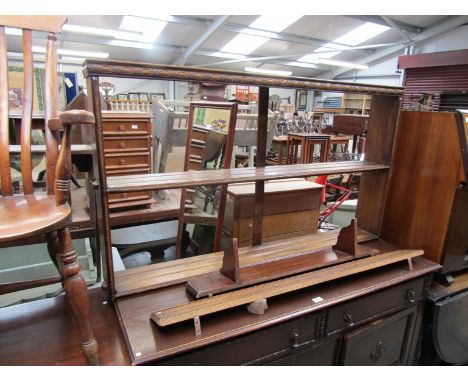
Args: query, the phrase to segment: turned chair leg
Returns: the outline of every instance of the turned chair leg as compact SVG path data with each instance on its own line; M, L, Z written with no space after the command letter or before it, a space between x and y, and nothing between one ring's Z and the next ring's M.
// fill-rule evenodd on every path
M99 365L98 349L98 345L94 337L91 326L89 314L90 310L89 296L85 281L80 273L80 266L77 260L76 252L73 248L72 241L68 228L64 228L57 231L57 240L60 251L58 256L57 256L63 281L63 286L65 291L67 302L75 319L79 327L82 349L90 365ZM49 244L49 247L54 248L55 244ZM48 242L53 243L53 239Z

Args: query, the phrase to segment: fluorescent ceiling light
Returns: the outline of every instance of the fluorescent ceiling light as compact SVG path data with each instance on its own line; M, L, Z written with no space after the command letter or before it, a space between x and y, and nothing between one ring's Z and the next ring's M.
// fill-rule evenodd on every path
M270 38L265 36L251 35L245 34L249 32L249 28L245 28L243 34L242 32L237 35L228 43L220 49L221 52L225 52L239 54L248 55L269 40ZM255 20L252 24L249 25L250 28L260 29L275 32L279 32L303 16L289 16L283 15L280 17L276 15L270 15L268 16L261 16Z
M130 32L123 31L91 27L78 25L66 24L62 27L62 31L69 32L75 32L73 33L92 35L98 36L111 37L116 39L120 39L134 41L142 41L143 37L142 33Z
M222 48L219 50L222 52L234 53L239 54L248 55L266 42L269 38L257 36L248 35L240 33L236 36L228 43Z
M327 65L343 67L359 69L368 69L368 66L366 65L352 63L343 61L327 59L319 58L318 63Z
M120 25L119 28L128 31L138 32L142 33L142 38L138 41L147 42L154 42L165 27L169 23L166 21L164 21L147 18L132 16L124 16Z
M116 46L127 47L131 48L148 49L148 50L153 49L153 45L149 43L132 41L118 40L111 40L108 45Z
M5 29L5 33L8 35L14 35L21 36L22 34L22 30L20 28L16 28L6 27Z
M265 74L276 75L291 76L292 74L293 73L289 71L273 70L266 69L251 67L245 67L245 71L250 72Z
M213 52L215 53L211 53L210 56L215 57L231 59L244 59L247 57L244 55L231 53L221 52Z
M390 29L390 27L378 24L367 22L362 25L334 40L335 43L353 46L356 46L363 42L372 38Z
M276 32L279 32L283 30L287 27L295 22L303 16L295 15L288 15L279 13L272 15L265 15L261 16L255 20L251 25L250 23L250 28L254 28L259 29Z
M317 69L318 67L316 64L303 62L295 61L292 61L287 63L287 65L291 66L302 67L306 68Z
M329 65L347 67L359 69L367 69L367 66L358 64L354 64L347 62L331 60L330 59L342 52L338 44L356 46L367 40L376 36L391 28L381 25L367 22L334 40L332 43L328 43L314 51L314 53L306 55L298 59L297 62L302 62L316 64L320 63ZM337 49L336 51L320 53L322 51L329 50L331 49Z
M103 52L81 51L65 49L57 49L57 54L62 55L77 57L101 58L107 58L109 57L109 53ZM32 50L35 53L46 53L46 47L34 46L33 45Z

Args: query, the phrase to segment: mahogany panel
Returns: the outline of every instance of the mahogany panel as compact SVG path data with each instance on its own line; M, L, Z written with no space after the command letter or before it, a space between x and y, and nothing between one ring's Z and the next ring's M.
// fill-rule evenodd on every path
M462 160L459 145L454 113L419 112L401 111L394 151L398 153L394 158L390 176L388 197L385 206L382 228L382 238L404 248L423 248L426 257L440 264L443 252L443 248L455 192L459 183L463 178Z
M367 160L389 165L391 162L400 101L398 98L386 96L373 96L368 124L365 156ZM380 234L382 215L379 211L383 211L387 190L388 172L375 172L373 173L364 173L361 177L359 192L359 201L356 213L360 227L368 231L378 235Z

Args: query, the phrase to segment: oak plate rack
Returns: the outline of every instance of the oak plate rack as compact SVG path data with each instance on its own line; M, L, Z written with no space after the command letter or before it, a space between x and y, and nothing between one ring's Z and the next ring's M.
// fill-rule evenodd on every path
M208 269L219 267L220 254L203 255L192 259L183 259L168 263L151 265L142 270L131 270L114 273L112 258L108 203L108 194L141 190L149 191L206 185L216 185L255 181L255 208L251 251L262 247L262 224L265 180L359 172L362 173L357 214L360 234L372 239L379 238L392 157L394 139L403 88L294 77L269 76L230 71L103 60L86 60L83 74L87 81L89 108L96 116L96 131L97 168L94 174L96 188L99 194L97 201L98 247L102 254L106 264L104 276L110 298L116 302L117 308L119 299L160 288L172 284L164 283L167 277L180 283L186 282L187 278L173 275L183 269L183 274L199 274ZM259 95L256 167L200 171L105 177L104 162L102 119L99 92L99 77L118 77L157 80L166 80L196 82L212 82L220 84L259 86ZM265 167L269 87L354 93L372 96L367 141L365 161L355 161L290 165ZM398 251L383 253L384 257L403 260L421 255L422 251ZM336 236L324 233L308 238L310 245L319 244L325 237L333 242ZM332 267L337 272L343 271L342 277L355 272L349 262ZM378 264L371 259L355 260L363 263L362 271L375 268ZM198 317L192 312L185 316L192 318ZM330 273L325 271L325 281ZM165 323L172 322L170 316ZM291 289L287 286L284 293Z

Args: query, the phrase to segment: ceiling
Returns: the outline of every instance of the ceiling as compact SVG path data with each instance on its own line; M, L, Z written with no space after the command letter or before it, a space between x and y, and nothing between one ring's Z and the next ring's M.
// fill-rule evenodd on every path
M327 73L337 74L351 69L320 63L306 67L292 66L291 63L342 36L358 27L370 22L389 27L384 32L336 55L332 59L354 63L364 63L370 66L379 62L379 52L383 52L391 47L400 52L409 44L438 26L457 16L437 16L433 15L413 16L303 16L279 32L267 34L271 38L253 51L241 62L225 62L231 59L210 56L218 51L259 17L246 15L224 16L201 16L171 16L169 21L155 41L145 49L130 41L125 42L128 47L110 45L113 38L67 31L58 35L58 48L66 49L108 53L111 60L135 61L162 64L177 64L243 71L245 67L290 71L296 76L319 77ZM123 16L83 16L76 15L68 17L68 24L115 30L119 29ZM8 51L21 52L21 40L19 36L8 36ZM45 34L36 34L32 45L45 46ZM265 34L265 30L254 29L248 33ZM356 49L360 46L372 46L364 49Z

